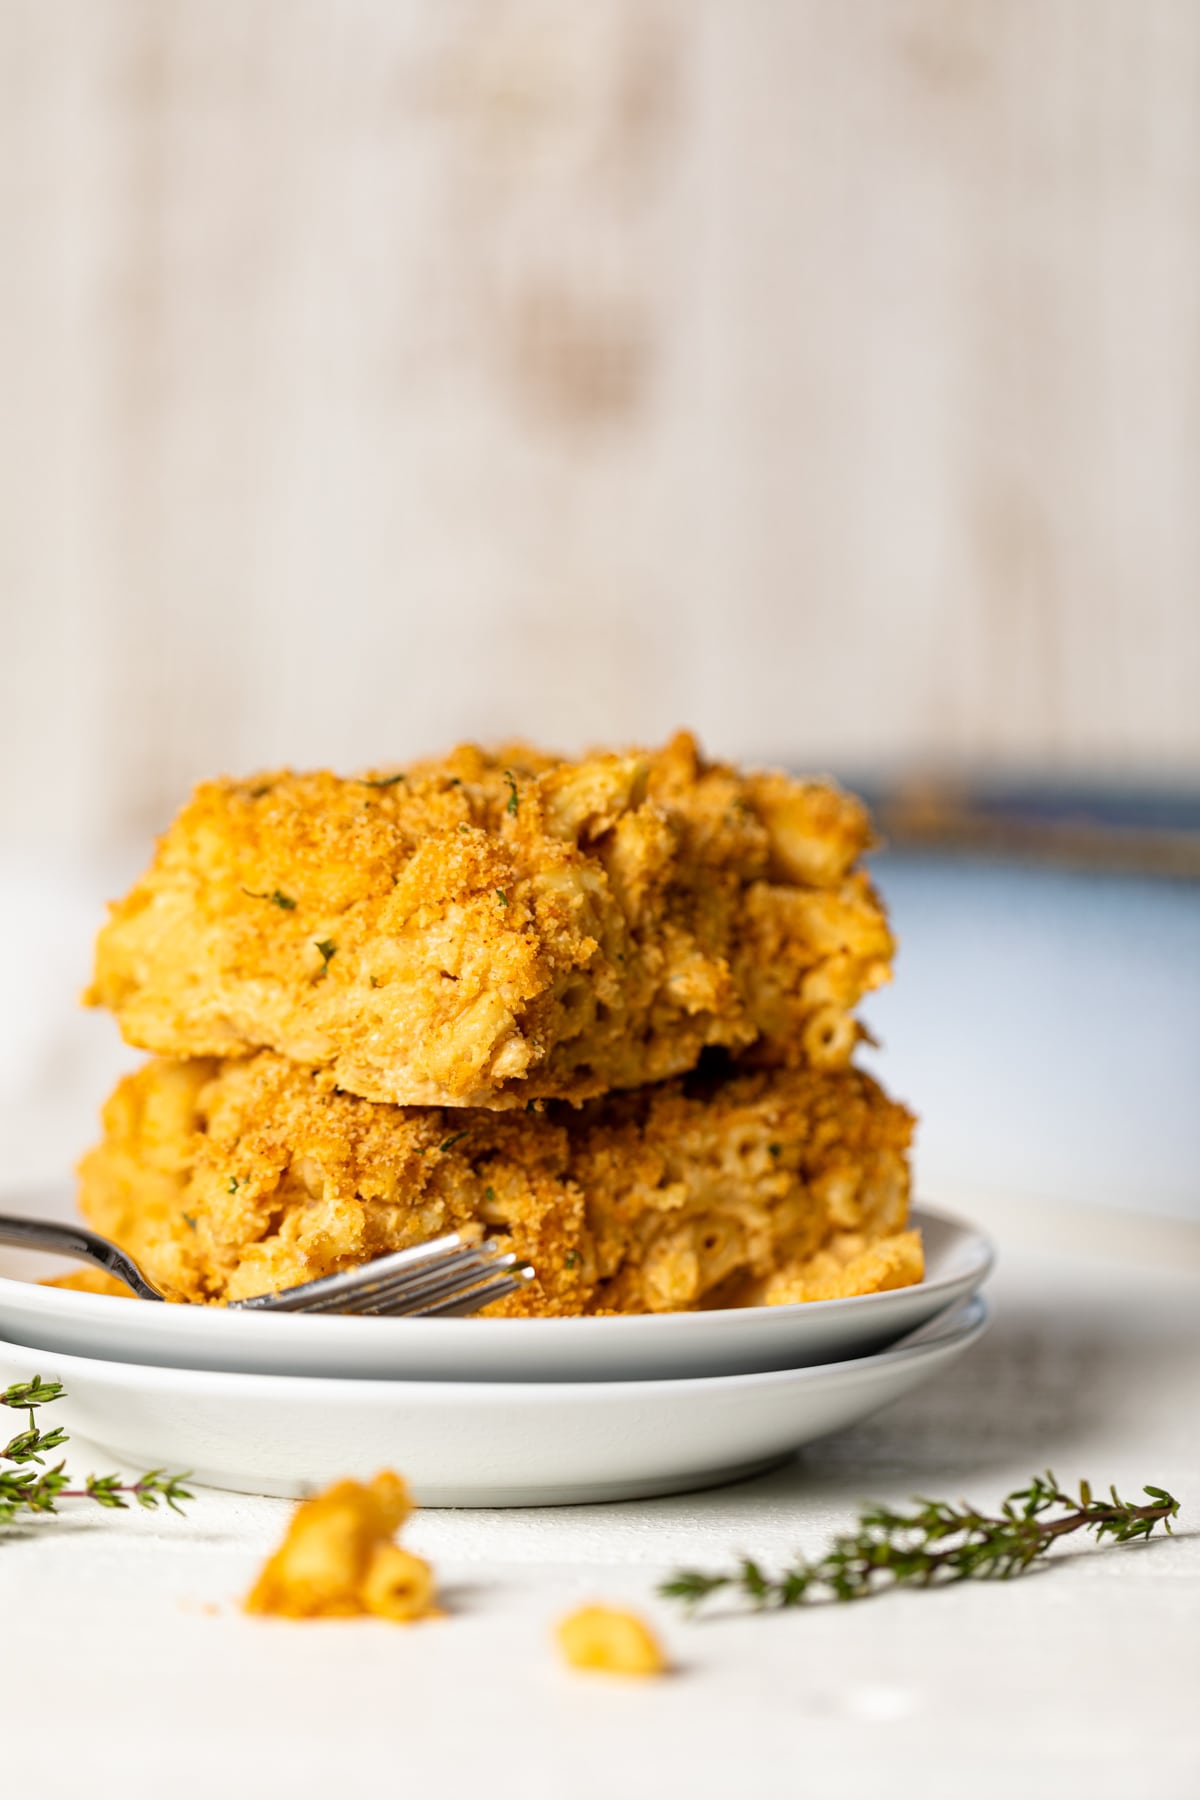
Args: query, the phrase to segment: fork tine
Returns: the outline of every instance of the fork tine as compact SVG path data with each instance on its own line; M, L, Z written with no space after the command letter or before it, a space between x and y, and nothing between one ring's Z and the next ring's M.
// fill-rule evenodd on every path
M334 1311L339 1312L360 1311L386 1298L390 1300L408 1294L419 1294L451 1277L459 1281L473 1270L487 1270L496 1260L480 1246L466 1246L444 1256L429 1259L416 1269L403 1268L390 1276L386 1270L380 1279L348 1285L337 1295L319 1298L307 1311L319 1312Z
M363 1316L430 1316L473 1313L496 1298L514 1291L534 1277L534 1270L512 1251L503 1251L499 1240L481 1241L475 1233L454 1233L375 1258L371 1262L280 1291L230 1303L233 1308Z
M457 1287L431 1304L419 1304L402 1298L399 1302L367 1309L354 1316L399 1318L412 1317L427 1317L458 1314L465 1316L477 1311L491 1300L519 1289L525 1283L517 1271L507 1271L501 1275L480 1285Z
M521 1265L496 1279L457 1298L450 1298L438 1304L419 1308L409 1316L417 1317L456 1316L468 1316L480 1310L492 1301L518 1291L534 1278L534 1270L528 1265Z
M356 1293L368 1285L378 1285L405 1270L419 1271L428 1263L440 1260L461 1249L479 1247L456 1232L373 1259L368 1263L277 1292L271 1292L232 1302L231 1308L251 1310L321 1310L347 1292Z
M491 1276L508 1270L518 1261L514 1252L486 1256L478 1253L455 1258L427 1271L418 1279L385 1284L378 1289L348 1298L343 1309L355 1312L370 1312L387 1309L393 1313L416 1310L424 1305L433 1303L451 1293L464 1290Z

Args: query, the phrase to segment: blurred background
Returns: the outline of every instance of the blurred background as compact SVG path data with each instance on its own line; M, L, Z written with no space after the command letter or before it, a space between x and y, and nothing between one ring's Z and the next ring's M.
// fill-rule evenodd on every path
M0 0L0 718L0 921L9 951L0 1036L0 1125L10 1181L60 1174L84 1145L123 1051L109 1022L73 1010L102 906L144 863L152 839L200 775L282 764L356 766L516 732L559 745L652 740L687 722L716 754L829 770L871 791L893 847L876 866L903 941L897 985L872 1005L882 1075L924 1115L920 1181L937 1198L985 1207L988 1192L1200 1216L1200 6L1181 0L439 0Z

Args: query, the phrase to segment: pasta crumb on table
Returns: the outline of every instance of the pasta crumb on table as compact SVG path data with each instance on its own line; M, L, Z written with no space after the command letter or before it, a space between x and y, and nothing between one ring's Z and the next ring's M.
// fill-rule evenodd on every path
M391 1471L383 1471L367 1484L345 1479L297 1508L282 1544L268 1560L244 1603L247 1612L299 1619L371 1615L402 1624L436 1615L434 1577L429 1564L395 1544L394 1537L413 1509L405 1481Z
M635 1614L596 1604L575 1611L559 1623L556 1634L560 1650L567 1663L577 1669L593 1672L641 1677L660 1675L667 1672L669 1666L657 1638L648 1625Z

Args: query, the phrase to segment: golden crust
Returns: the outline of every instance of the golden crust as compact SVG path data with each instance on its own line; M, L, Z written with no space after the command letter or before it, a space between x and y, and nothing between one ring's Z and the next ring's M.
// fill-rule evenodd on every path
M216 1303L309 1280L455 1228L506 1232L537 1270L538 1281L492 1310L537 1315L657 1311L861 1292L921 1279L919 1240L907 1230L909 1116L859 1070L781 1069L698 1075L571 1108L562 1104L527 1112L394 1107L342 1093L331 1078L268 1052L241 1061L152 1061L120 1083L104 1110L104 1139L81 1164L81 1205L90 1222L128 1248L173 1299Z
M381 1102L504 1108L545 1097L577 1101L691 1070L707 1046L755 1047L762 1059L845 1067L858 1035L851 1010L866 991L887 979L893 946L880 903L855 861L871 840L863 805L828 784L737 771L701 760L693 739L682 733L660 751L560 761L518 745L489 753L464 745L444 760L363 779L291 773L203 784L161 841L152 866L100 932L90 1002L111 1008L129 1042L170 1057L240 1057L264 1047L331 1073L343 1089Z

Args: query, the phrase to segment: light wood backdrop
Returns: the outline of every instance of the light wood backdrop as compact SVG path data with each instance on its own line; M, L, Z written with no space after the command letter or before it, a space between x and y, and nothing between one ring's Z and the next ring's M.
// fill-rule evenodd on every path
M1200 6L1194 0L30 0L0 0L0 678L2 827L10 842L95 844L161 820L198 773L287 761L358 764L517 729L565 743L654 735L692 720L714 747L850 768L938 763L1197 777L1200 762Z

